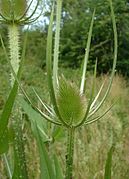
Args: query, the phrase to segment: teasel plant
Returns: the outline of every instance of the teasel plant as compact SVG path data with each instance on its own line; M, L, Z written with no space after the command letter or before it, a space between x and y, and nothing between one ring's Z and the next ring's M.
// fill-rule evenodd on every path
M0 0L0 22L2 25L6 25L6 26L8 30L8 36L9 56L3 42L3 40L1 36L0 35L2 45L7 59L12 71L11 72L10 78L11 84L10 83L11 89L11 91L5 104L0 120L0 154L3 154L3 158L5 162L9 177L10 178L28 178L24 148L24 144L22 130L23 123L21 113L21 111L17 104L13 104L15 103L15 99L18 93L19 89L19 82L21 74L21 70L25 54L26 41L27 37L25 37L24 43L22 51L22 54L20 54L21 47L20 30L21 26L27 25L34 22L40 17L43 12L41 10L41 12L38 16L34 16L40 3L40 0L37 0L34 8L30 11L31 6L34 1L32 0L28 3L28 1L24 0ZM14 152L14 163L12 168L10 165L10 163L6 154L8 152L9 146L9 138L10 133L8 127L9 129L9 123L13 126L14 142L13 140ZM11 116L12 121L10 122L11 111L13 110L13 105L14 107L14 111L12 117Z
M51 102L51 106L43 102L43 101L40 97L36 91L35 92L37 98L42 105L45 109L46 113L42 111L37 107L33 105L32 106L42 117L52 124L58 126L63 129L67 132L67 146L66 163L66 167L65 178L69 179L73 178L73 165L74 147L75 139L74 141L76 131L79 127L88 125L98 121L104 117L112 107L113 103L106 111L99 115L97 113L101 108L108 96L111 88L116 68L117 56L117 31L115 17L113 7L112 0L108 0L110 6L112 23L113 27L114 37L114 51L113 64L111 73L110 78L106 90L103 95L103 89L105 85L104 81L101 86L96 95L95 94L95 86L97 66L97 61L94 68L94 75L90 91L90 95L89 99L86 95L87 86L86 81L87 77L86 75L87 71L87 67L89 56L92 33L95 16L95 10L94 10L89 30L86 48L85 54L83 62L82 76L80 78L80 87L76 86L76 84L66 79L63 75L61 76L58 75L58 70L59 48L60 30L61 18L62 4L62 0L56 0L56 25L55 36L54 51L53 55L53 47L52 43L53 35L53 27L54 7L53 7L50 19L50 25L49 23L47 42L46 58L47 78L49 91ZM46 158L46 164L47 168L43 169L48 172L46 175L44 173L44 178L64 178L62 177L55 177L52 170L52 166L50 167L52 163L48 157L48 156L45 152ZM101 97L101 100L98 99Z
M20 98L21 105L24 110L28 115L28 116L33 118L35 116L36 119L32 121L33 127L32 131L36 137L39 149L40 155L40 162L41 178L50 179L63 179L64 177L58 160L56 155L54 155L54 163L50 158L44 146L44 142L49 140L46 134L46 130L41 128L41 118L45 120L55 126L57 126L67 132L67 144L66 165L65 178L69 179L73 178L73 164L74 146L75 140L74 140L77 129L82 126L88 125L101 119L111 109L113 105L108 108L105 112L100 115L96 115L101 108L103 104L106 100L110 91L114 76L116 67L117 55L117 33L115 17L113 9L112 0L108 0L110 5L114 36L114 54L113 65L111 74L108 85L105 92L103 96L102 96L102 92L105 85L105 83L103 83L95 97L95 85L97 66L97 61L94 69L94 76L91 89L90 97L88 98L85 93L87 89L86 80L87 65L88 63L93 26L95 17L95 10L94 10L89 31L88 36L85 54L83 64L82 76L80 79L80 87L76 86L76 84L66 79L62 74L61 78L58 74L59 45L60 35L61 14L62 8L62 0L56 0L56 25L55 32L54 55L53 52L53 47L52 43L53 35L53 22L55 5L53 5L48 31L47 44L46 58L47 76L49 91L51 102L51 107L43 101L35 90L34 91L37 98L42 105L45 109L45 112L33 104L19 82L19 76L21 65L18 71L18 76L13 66L9 61L11 67L12 73L15 79L15 82L12 89L4 109L9 108L9 112L3 111L1 119L7 119L7 120L0 120L0 124L4 126L0 132L0 136L3 137L1 142L5 139L7 139L7 130L8 118L13 105L12 98L15 98L13 94L13 90L15 91L14 85L18 86L23 93L26 101L22 98ZM27 21L23 18L26 25L26 22L30 23L33 15ZM22 172L22 178L27 178L28 176ZM4 20L5 14L1 14L2 21ZM2 39L1 40L3 49L5 49ZM21 24L24 24L20 18ZM99 102L99 99L101 95L102 97ZM40 122L38 126L38 118ZM8 163L7 164L7 168L9 168ZM23 51L23 57L25 52Z

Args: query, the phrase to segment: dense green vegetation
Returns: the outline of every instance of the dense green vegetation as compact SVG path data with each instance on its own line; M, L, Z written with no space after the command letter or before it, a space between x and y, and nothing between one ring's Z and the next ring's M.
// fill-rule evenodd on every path
M105 111L116 101L113 107L103 119L95 123L78 128L75 135L75 142L74 147L75 149L73 167L73 178L78 179L112 179L125 179L129 179L129 159L128 155L129 121L129 103L127 97L129 93L128 77L129 75L129 52L128 48L129 42L129 35L128 31L129 27L129 3L125 0L114 0L113 3L116 17L118 32L118 53L117 72L114 78L111 90L109 96L97 115L101 115ZM114 47L114 35L110 14L109 2L101 0L97 1L89 0L64 0L63 4L61 26L60 49L59 58L59 76L63 74L68 82L63 84L60 93L68 97L72 102L72 94L76 93L76 86L80 85L79 82L81 76L82 60L84 59L86 43L90 24L94 7L96 9L89 61L88 62L88 72L86 85L87 89L85 93L86 97L83 105L88 104L91 94L90 90L92 85L94 65L96 60L98 61L97 70L97 79L95 83L95 96L102 85L102 80L106 82L97 104L99 103L107 88L110 77L108 73L111 72ZM17 164L19 159L15 150L15 139L16 133L13 122L21 117L22 125L20 126L22 131L21 136L25 151L27 168L29 176L25 175L21 178L40 179L44 179L43 176L47 176L44 171L44 167L50 170L50 166L49 162L44 162L45 159L52 159L57 179L61 179L60 169L58 168L59 162L64 174L65 172L65 161L67 157L66 148L67 140L66 142L67 131L65 127L61 129L54 125L45 121L30 105L24 101L23 95L21 90L19 90L19 96L14 105L8 126L9 145L10 147L9 151L0 156L0 178L10 178L7 159L9 163L11 170L15 169L13 179L17 179L18 173L22 171ZM36 94L37 93L45 103L50 104L50 111L52 106L47 83L46 54L48 27L47 20L43 25L32 25L27 32L27 39L25 60L22 68L21 81L20 83L27 94L35 106L43 112L46 112ZM3 110L11 89L10 82L10 75L11 71L10 66L6 58L1 43L0 46L0 115ZM1 34L8 53L10 54L8 40L7 25L1 25ZM26 30L21 26L20 45L21 45L20 54L24 47L23 42L26 35ZM59 95L58 102L60 105L60 111L63 112L68 109ZM49 19L52 5L52 1L47 1L49 7L47 12L43 15ZM70 112L74 109L69 105L69 115L64 114L63 117L66 118L72 115L81 116L80 114ZM81 99L77 96L72 106L79 108L81 104L76 105L76 101ZM63 91L64 86L72 91L67 95L67 91ZM53 174L49 171L50 175L47 179L53 179ZM44 145L47 149L45 154ZM47 157L43 159L44 153ZM56 39L53 35L53 41ZM12 160L15 155L15 161ZM74 83L73 87L70 82ZM0 153L2 148L0 145ZM59 84L63 78L62 76ZM42 134L42 128L44 131ZM44 163L44 165L39 165Z

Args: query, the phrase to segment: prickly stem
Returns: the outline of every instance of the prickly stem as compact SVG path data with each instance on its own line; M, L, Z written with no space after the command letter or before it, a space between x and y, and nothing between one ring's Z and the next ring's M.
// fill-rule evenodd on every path
M17 107L17 103L14 107L14 118L12 121L13 129L15 134L14 143L14 167L13 178L17 178L18 177L22 179L26 178L27 179L28 177L26 163L25 154L23 137L22 130L23 121L21 115L20 117L21 111L19 107ZM19 31L19 26L16 24L10 24L12 25L8 25L8 29L9 45L10 60L15 73L16 74L17 74L19 69L20 63L20 48ZM11 72L11 84L12 88L15 81L13 74Z
M66 174L65 179L72 179L73 164L73 160L74 148L74 142L75 128L71 127L73 128L69 128L68 131L67 144L67 148L66 163Z

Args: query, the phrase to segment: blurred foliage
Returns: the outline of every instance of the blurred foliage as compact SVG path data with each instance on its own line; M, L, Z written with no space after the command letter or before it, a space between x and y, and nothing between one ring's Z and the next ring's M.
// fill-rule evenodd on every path
M76 67L80 66L80 64L84 56L85 50L85 46L88 34L89 24L94 8L96 8L96 14L93 33L89 65L89 69L91 69L97 57L98 61L98 72L103 73L108 72L111 67L112 63L113 43L113 38L112 25L110 17L110 11L108 1L98 0L100 1L86 0L88 1L82 0L79 1L75 0L66 0L64 3L63 21L63 25L61 33L61 58L64 64L71 67ZM129 6L128 1L124 0L114 0L114 7L116 16L118 32L119 40L118 38L119 44L119 48L118 59L117 70L121 72L121 73L125 75L129 75L129 52L128 48L129 38Z

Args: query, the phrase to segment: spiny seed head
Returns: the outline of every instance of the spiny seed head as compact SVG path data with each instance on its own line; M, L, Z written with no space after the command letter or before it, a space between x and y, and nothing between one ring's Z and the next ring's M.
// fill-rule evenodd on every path
M33 12L32 10L30 15L28 15L28 11L30 10L31 6L34 1L34 0L29 1L29 4L27 0L0 0L0 21L1 23L12 24L12 23L15 24L21 25L28 24L35 21L39 18L43 11L42 9L41 13L36 17L34 17L34 15L38 7L41 0L35 0L35 6Z
M75 84L74 84L69 81L67 81L63 78L61 78L59 82L59 86L57 94L57 101L60 114L62 118L66 123L71 125L72 124L76 124L80 122L84 117L86 110L86 100L84 95L81 95L78 89Z
M0 0L0 12L3 16L9 20L14 20L14 21L21 17L25 12L27 7L27 3L26 0Z

